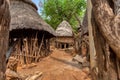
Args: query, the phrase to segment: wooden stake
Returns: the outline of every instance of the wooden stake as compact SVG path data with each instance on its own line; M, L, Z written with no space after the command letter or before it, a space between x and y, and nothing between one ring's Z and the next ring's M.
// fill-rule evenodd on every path
M38 58L42 55L39 55L41 54L41 50L43 43L44 37L44 33L42 39L40 46L37 54L39 54Z

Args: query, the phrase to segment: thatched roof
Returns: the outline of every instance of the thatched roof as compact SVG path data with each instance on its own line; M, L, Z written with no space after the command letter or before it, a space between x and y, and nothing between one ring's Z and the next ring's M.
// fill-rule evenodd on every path
M48 34L51 35L55 35L55 32L51 26L50 28L50 24L49 26L45 21L44 22L38 13L37 12L37 8L35 4L30 0L10 0L10 6L11 18L11 22L10 31L19 32L17 31L24 30L32 30L32 31L34 30L39 31L43 31L44 33L44 30L47 34L48 36ZM14 36L14 33L13 34Z
M58 26L56 30L56 36L65 36L72 37L73 35L72 27L71 26L68 22L64 20L64 21L61 22Z

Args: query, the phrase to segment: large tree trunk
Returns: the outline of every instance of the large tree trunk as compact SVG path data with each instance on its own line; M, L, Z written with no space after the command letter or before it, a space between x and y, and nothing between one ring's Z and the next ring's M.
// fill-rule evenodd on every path
M99 25L99 28L103 36L112 49L119 59L120 59L120 9L119 4L120 6L120 0L112 0L114 1L110 0L92 0L93 6L93 15L94 13L96 23Z
M7 0L0 0L0 80L5 80L5 76L6 66L6 54L8 46L9 31L10 16L9 11L9 5Z
M97 68L98 70L95 72L96 76L94 79L97 80L120 80L120 0L91 0L92 2L93 8L92 19L91 23L92 22L93 31L95 47L97 55L96 54L97 58L97 63L98 61Z

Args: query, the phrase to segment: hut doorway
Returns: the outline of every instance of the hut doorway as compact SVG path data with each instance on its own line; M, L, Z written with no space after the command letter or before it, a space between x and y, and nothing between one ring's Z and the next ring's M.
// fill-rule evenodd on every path
M60 44L63 46L60 48L64 49L65 47L65 45L64 44Z
M67 43L58 43L58 47L56 48L64 49L69 48L69 44Z
M67 42L66 44L66 48L69 48L69 44Z

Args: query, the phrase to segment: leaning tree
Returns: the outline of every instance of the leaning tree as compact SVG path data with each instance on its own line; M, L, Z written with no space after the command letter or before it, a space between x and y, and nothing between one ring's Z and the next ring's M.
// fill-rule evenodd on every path
M8 0L0 0L0 80L5 80L5 76L6 64L6 55L5 55L7 51L8 45L9 31L10 16L9 10L9 6L8 2L9 4Z
M91 24L93 39L95 46L96 56L97 66L92 66L92 71L96 76L92 77L95 79L93 80L120 80L120 0L91 0L92 4L92 11L88 14L91 14Z

